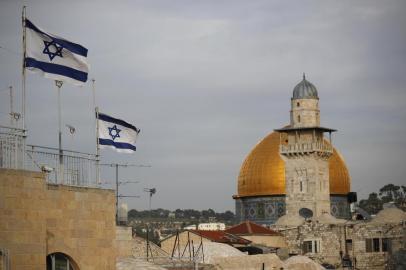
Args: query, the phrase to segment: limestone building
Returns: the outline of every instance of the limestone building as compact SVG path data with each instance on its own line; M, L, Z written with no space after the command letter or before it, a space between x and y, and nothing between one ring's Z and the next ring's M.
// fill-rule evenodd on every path
M249 154L242 165L238 179L238 194L233 196L236 203L236 214L239 221L249 220L264 224L273 224L279 218L287 214L297 214L301 211L311 211L316 217L324 213L329 213L338 218L350 218L349 196L351 180L344 160L338 151L332 145L331 140L334 129L324 127L320 125L320 116L318 92L315 86L307 80L303 74L303 80L294 88L291 100L290 124L271 133L258 143ZM328 139L323 135L329 133Z

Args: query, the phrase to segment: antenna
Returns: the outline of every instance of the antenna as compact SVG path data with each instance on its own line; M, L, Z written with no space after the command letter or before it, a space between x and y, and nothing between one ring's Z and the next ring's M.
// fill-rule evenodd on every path
M150 194L149 199L149 209L151 215L151 205L152 195L153 195L157 192L156 188L144 188L144 192L148 192Z
M116 187L116 222L118 225L118 202L119 198L125 198L123 197L130 198L139 198L139 196L127 195L123 195L119 194L119 186L125 184L134 183L138 183L138 181L119 181L118 178L118 171L119 167L151 167L151 165L147 165L129 164L107 163L104 163L106 164L101 164L99 165L104 166L115 167L115 171L116 177L115 181Z

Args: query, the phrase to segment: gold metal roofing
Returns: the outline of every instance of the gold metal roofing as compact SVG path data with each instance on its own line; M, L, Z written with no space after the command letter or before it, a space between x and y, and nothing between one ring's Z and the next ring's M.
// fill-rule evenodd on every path
M279 154L279 149L280 133L276 132L272 132L257 144L252 150L246 158L241 167L238 179L238 192L237 197L257 196L266 195L285 195L285 165ZM329 161L330 193L335 194L344 195L350 192L350 177L343 158L335 148L333 154Z

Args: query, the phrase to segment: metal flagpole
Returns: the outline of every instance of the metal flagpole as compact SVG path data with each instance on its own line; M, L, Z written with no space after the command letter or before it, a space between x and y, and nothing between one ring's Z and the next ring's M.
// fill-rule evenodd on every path
M64 184L64 172L63 159L62 140L61 120L61 96L60 98L61 88L64 82L56 80L55 81L55 85L57 86L58 90L57 97L58 95L58 124L59 144L59 148L58 146L59 152L59 164L58 177L58 181L60 184Z
M22 44L23 53L22 62L22 106L21 110L22 126L23 131L22 148L22 155L21 159L22 163L22 169L24 169L25 165L26 138L27 135L25 119L26 121L26 72L25 68L26 48L26 26L25 22L26 18L26 6L23 6L22 13L22 29L23 33Z
M95 83L95 79L92 79L92 85L93 103L93 107L95 111L95 122L96 142L96 180L97 184L101 185L100 176L100 158L99 139L99 125L98 118L99 110L97 106L96 107L96 102Z
M25 133L25 130L26 126L25 125L25 121L26 101L26 72L25 68L26 48L26 27L25 23L26 15L26 6L23 6L22 13L22 19L23 35L22 44L23 48L22 71L22 109L21 114L22 112L22 127Z

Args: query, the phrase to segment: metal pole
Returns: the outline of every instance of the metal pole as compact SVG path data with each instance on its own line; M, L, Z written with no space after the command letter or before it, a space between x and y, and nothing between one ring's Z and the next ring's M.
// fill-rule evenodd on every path
M99 123L98 118L99 112L98 107L95 108L96 118L96 178L97 184L101 185L100 184L101 182L100 179L100 155L99 138Z
M61 88L63 84L63 82L61 81L55 80L55 83L58 89L57 91L58 101L58 120L59 148L59 183L64 184L64 173L63 158L62 141L62 137L61 118Z
M13 127L13 118L14 120L13 111L13 90L12 86L9 86L10 102L10 127Z
M147 262L149 259L149 226L147 223L147 233L146 237L147 243Z
M26 111L26 72L25 68L26 48L26 27L25 23L26 17L26 6L23 6L22 13L22 30L23 34L22 43L23 56L22 59L22 107L21 111L22 123L23 134L22 149L22 159L21 157L22 165L23 170L25 165L26 143L26 136L27 134L25 121L26 115L25 117Z
M118 174L118 170L119 164L115 164L116 170L116 224L118 224L118 207L119 191L119 187Z
M99 139L99 132L98 117L99 111L97 105L96 107L95 86L95 79L92 79L92 83L93 103L93 107L95 111L95 122L96 142L96 180L97 184L100 184L100 158Z
M26 27L25 23L26 15L26 6L23 6L22 13L22 21L23 33L22 46L23 51L22 68L22 118L22 128L24 129L24 133L26 128L25 123L26 101L26 72L25 68L26 48Z
M149 212L150 218L152 218L151 207L152 193L153 192L150 192L149 203Z

